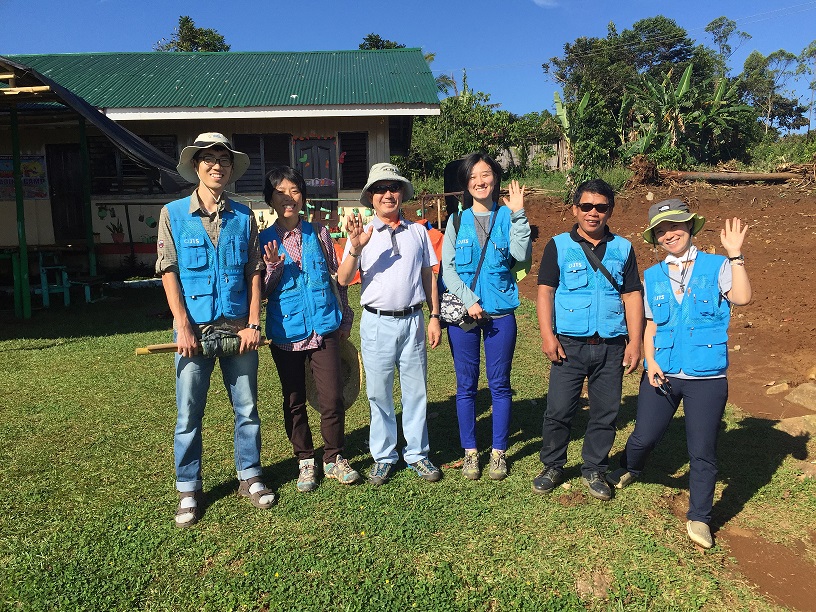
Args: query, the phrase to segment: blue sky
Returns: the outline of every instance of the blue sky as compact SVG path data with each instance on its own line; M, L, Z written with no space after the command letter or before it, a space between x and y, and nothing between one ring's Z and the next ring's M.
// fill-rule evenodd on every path
M179 2L175 0L0 0L0 54L132 51L150 51L158 40L171 35L180 15L190 15L198 27L214 28L224 35L234 51L355 49L368 32L437 54L431 69L451 74L461 83L462 68L467 69L469 86L490 94L492 101L517 114L551 109L556 84L544 75L540 64L563 51L563 45L581 36L606 36L608 22L613 21L620 32L640 19L661 14L678 22L694 40L713 46L705 26L720 15L736 21L739 29L753 35L731 59L732 74L740 73L744 58L754 49L766 54L782 48L797 54L816 37L816 1L705 0L668 1L654 0L493 0L301 0L297 2L236 0ZM806 80L790 84L804 93Z

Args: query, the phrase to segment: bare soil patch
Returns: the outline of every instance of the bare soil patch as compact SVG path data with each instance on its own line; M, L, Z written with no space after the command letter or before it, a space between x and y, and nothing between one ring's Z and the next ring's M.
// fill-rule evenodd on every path
M744 250L755 297L750 304L736 309L731 323L729 385L730 401L746 412L762 418L777 419L812 414L811 410L784 400L786 394L766 395L769 383L787 382L792 386L805 382L809 371L816 365L816 322L813 292L816 287L813 264L809 261L816 248L816 195L784 186L720 186L670 185L647 187L633 187L617 197L609 228L634 244L641 272L663 257L643 241L640 233L646 224L648 207L654 202L673 197L681 198L706 219L706 225L694 241L701 250L723 253L719 237L725 219L737 216L749 224ZM520 283L521 292L534 301L537 290L537 272L544 246L553 235L570 229L574 221L571 212L559 199L533 195L524 206L533 229L533 263L530 275Z
M812 258L816 248L816 195L786 185L705 186L685 184L654 186L633 186L617 198L610 229L633 242L641 272L663 257L644 242L640 234L646 224L648 208L652 203L677 196L690 204L691 209L706 217L706 226L694 240L697 247L705 251L723 253L719 235L726 219L737 216L749 224L744 251L754 293L752 303L734 310L730 330L729 401L748 414L773 421L812 414L811 410L785 400L786 393L767 395L766 390L770 385L786 382L792 387L807 381L816 363L816 308L813 295L816 288ZM816 567L802 555L803 542L789 547L767 541L759 534L739 527L739 516L735 516L715 534L719 541L729 547L742 574L775 602L795 610L815 610L816 604L808 587L816 571ZM574 223L571 211L558 199L534 195L524 205L533 230L533 263L530 275L519 284L522 294L535 301L539 263L545 245L553 235L570 229ZM688 500L684 491L672 504L674 513L684 523Z

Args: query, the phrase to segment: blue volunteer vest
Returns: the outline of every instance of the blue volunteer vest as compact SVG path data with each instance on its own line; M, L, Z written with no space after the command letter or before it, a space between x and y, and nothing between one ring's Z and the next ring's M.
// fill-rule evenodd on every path
M485 245L487 251L473 291L479 297L482 308L491 315L500 315L512 313L519 305L518 288L511 267L513 262L510 252L510 210L505 206L498 206L495 214L496 218L489 238ZM460 225L456 238L455 265L457 273L465 285L470 286L483 250L479 245L472 208L462 212Z
M282 277L267 301L266 336L277 344L292 343L306 339L314 332L323 336L339 328L342 318L342 312L331 288L331 281L326 260L319 242L319 238L310 223L301 222L302 241L301 250L301 268L290 256L282 243L279 247L279 253L285 256ZM272 226L260 234L261 244L280 240L276 230Z
M244 267L248 260L248 247L251 227L250 220L252 213L248 207L230 200L231 211L223 212L217 248L204 229L200 216L189 212L191 198L187 197L166 204L177 253L181 288L189 316L197 324L209 323L223 316L229 319L239 318L247 315L249 309L247 288Z
M683 373L692 376L715 376L724 374L728 366L727 341L727 332L730 319L730 304L720 293L718 283L720 270L725 260L723 256L698 252L694 263L686 292L680 305L675 299L665 266L658 264L647 269L644 274L648 300L657 329L654 337L655 359L665 374Z
M560 276L554 299L554 328L556 333L582 337L597 334L605 339L626 335L627 331L624 308L620 295L600 271L593 270L580 244L572 240L569 233L562 233L553 238L557 248ZM623 270L632 248L628 241L616 236L606 243L606 250L602 263L619 285L623 285Z

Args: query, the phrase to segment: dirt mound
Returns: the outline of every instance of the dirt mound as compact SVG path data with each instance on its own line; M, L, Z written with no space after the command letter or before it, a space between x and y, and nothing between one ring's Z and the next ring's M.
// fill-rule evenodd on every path
M634 188L649 185L653 185L658 183L658 173L656 165L645 156L641 155L637 155L633 159L629 167L633 174L627 184L627 188Z

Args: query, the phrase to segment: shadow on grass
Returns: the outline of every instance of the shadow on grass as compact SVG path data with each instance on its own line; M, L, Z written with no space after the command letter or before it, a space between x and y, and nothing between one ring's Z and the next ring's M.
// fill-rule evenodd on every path
M0 319L0 340L25 339L48 339L105 336L127 333L140 333L156 331L169 331L172 327L172 318L167 316L168 308L163 289L154 287L106 290L107 299L87 305L83 300L73 301L67 309L54 299L49 309L35 309L31 319L15 319L13 313ZM166 339L157 341L170 342L170 333Z
M764 487L770 483L774 475L788 456L802 460L808 457L809 434L794 436L773 427L778 421L745 416L735 427L721 432L718 441L718 481L726 483L721 495L715 502L712 513L712 527L717 529L739 514L748 502ZM689 482L687 444L684 415L673 419L663 439L653 451L639 480L643 482L660 484L666 487L688 490ZM616 468L620 462L620 453L611 460Z

